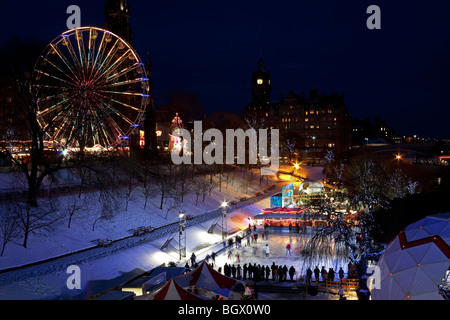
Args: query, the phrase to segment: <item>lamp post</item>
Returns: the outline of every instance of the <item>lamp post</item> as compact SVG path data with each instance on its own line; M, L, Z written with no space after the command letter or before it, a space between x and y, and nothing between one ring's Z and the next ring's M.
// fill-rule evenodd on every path
M185 211L181 211L179 214L179 256L181 261L185 256L186 258L186 235L184 231L185 231L186 223L186 218ZM182 246L182 240L184 240L184 246Z
M228 205L226 201L223 201L221 205L222 207L222 237L223 241L225 239L227 234L227 230L226 209L227 205Z
M396 157L397 162L397 166L399 166L399 163L402 158L403 157L399 154L397 154Z

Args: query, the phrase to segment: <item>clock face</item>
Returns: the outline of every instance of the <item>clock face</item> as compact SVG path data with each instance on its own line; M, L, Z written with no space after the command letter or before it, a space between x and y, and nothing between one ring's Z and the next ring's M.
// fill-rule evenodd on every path
M263 83L263 79L257 79L257 84L260 85Z

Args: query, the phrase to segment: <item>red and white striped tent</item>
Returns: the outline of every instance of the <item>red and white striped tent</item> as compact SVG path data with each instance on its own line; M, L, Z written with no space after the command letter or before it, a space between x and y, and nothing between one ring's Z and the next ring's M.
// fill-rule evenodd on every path
M204 298L200 297L189 292L182 288L174 279L170 279L156 294L152 295L152 300L204 300Z
M450 213L431 215L408 226L391 241L377 264L379 274L373 274L372 279L375 286L371 291L371 299L376 300L406 300L410 299L423 300L442 300L445 295L439 289L448 285L450 262Z
M201 288L212 292L228 298L231 294L236 284L240 283L245 284L240 281L226 276L213 269L210 265L203 261L196 269L191 272L175 277L176 281L180 284L181 287L186 288L191 286Z

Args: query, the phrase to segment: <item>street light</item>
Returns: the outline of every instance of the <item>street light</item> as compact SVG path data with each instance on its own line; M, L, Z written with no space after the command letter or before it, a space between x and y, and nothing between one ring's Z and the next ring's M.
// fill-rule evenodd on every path
M180 213L179 211L179 254L180 260L185 257L186 257L186 234L184 233L186 224L186 218L185 211L181 211ZM184 240L184 248L182 245L182 240Z
M402 159L402 155L398 154L395 156L395 157L397 161L397 166L398 166L401 159Z
M224 200L221 204L222 210L222 239L225 239L227 234L227 226L226 213L226 208L228 205L229 204L225 201Z

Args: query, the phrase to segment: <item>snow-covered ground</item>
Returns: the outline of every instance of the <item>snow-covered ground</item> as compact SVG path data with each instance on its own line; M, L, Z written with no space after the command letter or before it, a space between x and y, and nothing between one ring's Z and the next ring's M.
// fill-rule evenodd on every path
M101 209L96 193L84 194L80 200L75 195L60 197L59 204L62 212L67 211L69 205L76 201L80 208L72 218L71 227L67 228L68 216L55 224L53 231L41 234L31 234L27 248L21 247L21 238L8 244L4 254L0 259L0 270L15 267L86 248L95 246L97 239L109 238L114 240L129 236L134 228L150 225L156 227L179 221L178 212L182 210L194 217L219 210L222 200L231 201L245 196L252 197L257 191L266 189L273 183L276 187L267 196L279 192L283 183L274 177L272 181L260 184L259 175L255 174L251 185L247 188L243 173L236 175L234 181L227 186L224 182L220 193L217 187L202 202L201 195L197 206L195 194L189 194L181 204L165 203L163 209L159 210L159 195L148 200L147 208L143 210L144 200L141 187L137 187L126 211L122 200L122 206L110 220L98 220L93 231L92 226ZM72 298L79 294L81 290L67 288L66 282L69 276L66 272L68 266L75 264L81 268L81 289L85 288L89 280L110 279L137 268L149 270L164 263L178 260L177 253L172 251L162 252L161 247L172 234L174 230L162 231L135 237L105 248L97 248L56 260L52 262L0 274L0 299L45 299ZM194 251L200 259L215 246L220 245L221 236L217 234L208 234L207 229L218 220L214 217L188 227L186 239L187 257ZM247 227L251 217L261 212L262 208L269 207L269 198L256 202L248 201L246 206L228 207L228 229ZM11 175L1 174L1 187L6 189L15 182ZM258 258L249 256L244 252L241 257L252 260ZM311 171L314 176L321 170L314 166ZM300 259L283 257L289 263ZM218 257L217 264L222 259L228 259L226 255ZM293 244L302 240L292 238ZM304 266L298 265L298 270L303 270ZM273 250L277 251L275 241ZM167 214L168 207L173 209Z

